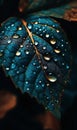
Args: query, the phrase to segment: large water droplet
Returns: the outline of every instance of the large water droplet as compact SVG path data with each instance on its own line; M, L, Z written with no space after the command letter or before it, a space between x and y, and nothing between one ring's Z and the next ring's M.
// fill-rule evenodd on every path
M51 57L50 59L50 56L44 56L44 58L46 61L50 61Z
M50 42L52 45L56 44L56 40L55 39L51 39Z
M19 35L18 34L14 34L13 37L14 39L18 39L19 37Z
M46 34L46 38L49 38L49 34Z
M16 54L16 56L20 56L21 54L21 52L17 51Z
M58 79L54 76L47 76L47 79L51 82L56 82L57 80Z
M53 50L56 51L54 52L59 54L61 51L58 49Z
M38 44L38 42L35 42L36 47Z
M8 71L9 69L7 66L6 70Z

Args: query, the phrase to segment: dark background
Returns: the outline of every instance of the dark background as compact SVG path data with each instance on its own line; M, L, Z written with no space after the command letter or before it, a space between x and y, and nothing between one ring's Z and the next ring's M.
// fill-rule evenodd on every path
M71 22L61 19L58 18L55 20L59 21L62 27L66 33L71 44L72 51L73 61L72 67L71 78L71 84L65 91L64 96L62 100L62 126L63 126L62 130L76 130L77 128L77 22ZM17 16L19 17L20 15L18 11L18 1L20 0L4 0L3 4L0 4L0 23L2 22L9 17L13 16ZM18 121L17 124L19 125ZM19 129L18 127L17 130ZM18 109L17 110L18 112Z

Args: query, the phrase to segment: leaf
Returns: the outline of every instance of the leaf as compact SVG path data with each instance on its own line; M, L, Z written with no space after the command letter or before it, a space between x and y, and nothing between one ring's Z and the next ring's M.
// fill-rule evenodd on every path
M19 3L19 11L22 12L31 12L29 13L36 11L42 10L43 9L47 9L52 7L61 6L59 5L64 4L70 1L73 1L71 0L65 0L67 1L61 0L43 0L41 3L41 0L20 0Z
M12 78L17 87L18 87L23 91L21 92L26 92L30 94L32 96L36 97L37 100L44 105L46 109L48 109L54 113L57 117L59 117L60 98L62 92L69 79L69 73L71 69L71 52L70 45L65 34L58 23L54 20L48 17L39 16L35 15L37 16L26 17L25 19L11 18L5 21L2 25L0 29L0 65L3 65L6 71L7 75L10 75Z
M70 2L64 5L58 6L60 7L51 8L46 10L42 10L37 12L37 15L44 16L49 16L53 17L60 18L70 21L77 21L77 1L72 1L74 2ZM36 15L35 11L34 13L29 15L29 16L32 15Z

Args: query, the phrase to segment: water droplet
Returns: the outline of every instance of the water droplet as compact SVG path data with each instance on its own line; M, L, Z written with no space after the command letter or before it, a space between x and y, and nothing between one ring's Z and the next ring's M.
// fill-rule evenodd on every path
M57 80L58 79L54 76L47 76L47 79L51 82L56 82Z
M64 52L62 55L63 56L65 56Z
M29 53L29 51L27 49L26 52L27 56Z
M51 39L50 42L52 45L56 44L56 40L55 39Z
M27 88L27 92L28 91L31 89Z
M20 45L21 49L23 46L24 45Z
M9 69L7 66L6 70L8 71Z
M25 83L27 86L29 82L27 81Z
M66 63L62 63L63 67L65 64Z
M61 51L58 49L53 50L55 51L55 53L59 54Z
M61 46L62 47L64 47L63 43Z
M49 34L46 34L46 38L49 38Z
M18 30L22 30L22 27L19 27Z
M30 29L32 29L32 25L30 23L28 26L28 29L32 30Z
M47 48L44 46L43 49L44 50Z
M12 28L14 25L15 24L11 24Z
M8 43L11 43L11 40L8 40Z
M36 64L34 61L33 63L34 67Z
M49 82L48 84L47 82L47 87L50 86Z
M3 33L4 33L3 29L2 32Z
M47 66L43 66L43 67L46 71L47 67Z
M54 58L54 61L57 62L59 60L56 58Z
M44 85L46 84L42 84L42 87L46 86Z
M12 63L11 67L13 70L16 66L14 63Z
M18 74L19 74L19 71L15 72Z
M37 20L34 24L38 24Z
M19 38L19 35L15 34L16 35L13 35L14 40L15 39Z
M36 73L34 70L33 74L35 75Z
M38 42L35 42L36 47L38 44Z
M37 88L40 86L36 85L36 89Z
M66 65L66 68L69 69L69 67L70 66Z
M39 82L40 83L42 83L41 79Z
M20 56L21 54L21 52L17 51L16 54L16 56Z
M44 58L46 61L50 61L51 57L50 59L50 56L44 56Z
M37 66L37 69L41 67L39 66L41 65Z
M42 31L41 27L39 30L40 31Z
M61 31L57 30L55 31L58 33Z

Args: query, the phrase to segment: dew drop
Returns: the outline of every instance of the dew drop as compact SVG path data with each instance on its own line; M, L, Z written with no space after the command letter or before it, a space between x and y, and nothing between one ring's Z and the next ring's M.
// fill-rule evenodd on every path
M12 28L14 25L15 24L11 24Z
M61 31L57 30L55 31L58 33Z
M63 66L66 64L62 63Z
M24 45L20 45L21 49L23 46Z
M34 24L38 24L37 20Z
M39 82L40 83L42 83L41 79Z
M38 42L35 42L36 47L38 44Z
M46 84L42 84L42 87L46 86L44 85Z
M55 53L59 54L61 51L58 49L53 50L55 51Z
M44 46L43 49L44 50L47 48Z
M46 34L46 38L49 38L49 34Z
M12 63L11 67L13 70L16 66L14 63Z
M66 65L66 69L69 69L69 67L70 66Z
M56 82L57 80L58 79L54 76L47 76L47 79L51 82Z
M54 61L57 62L59 60L56 58L54 58Z
M18 74L19 74L19 71L15 72Z
M22 29L22 27L20 27L17 29L21 31Z
M29 51L27 49L26 52L27 56L29 53Z
M6 70L8 71L9 69L7 66Z
M8 43L11 43L11 40L8 40Z
M43 66L43 67L46 71L47 67L47 66Z
M49 82L48 84L47 82L47 87L50 86Z
M34 61L33 63L34 67L36 64Z
M30 23L28 26L28 29L32 30L30 29L32 29L32 25Z
M21 52L17 51L16 54L16 56L20 56L21 54Z
M30 83L27 81L24 83L27 85Z
M51 39L50 42L52 45L56 44L56 40L55 39Z
M14 35L13 36L14 39L18 39L19 37L20 36L16 34Z
M50 56L44 56L44 58L46 61L50 61L51 57L50 59Z
M65 56L64 52L62 55L63 56Z
M28 91L31 89L27 88L27 92Z

